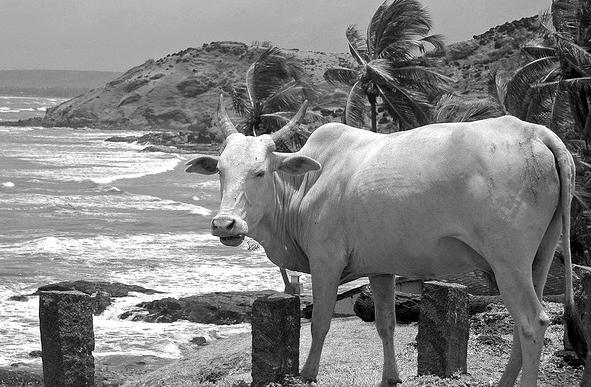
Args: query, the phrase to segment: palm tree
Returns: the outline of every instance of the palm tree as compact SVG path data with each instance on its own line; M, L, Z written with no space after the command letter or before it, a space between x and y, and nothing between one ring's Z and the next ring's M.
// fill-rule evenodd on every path
M447 78L424 66L415 54L425 52L425 44L429 44L442 51L444 47L441 35L428 35L432 23L429 15L417 0L386 0L377 9L370 22L365 37L356 25L349 26L345 34L350 52L357 63L357 68L336 67L326 70L324 77L330 84L344 84L351 87L344 112L343 121L348 124L356 126L364 126L365 100L369 102L371 109L371 130L376 132L376 104L379 97L400 129L409 129L429 122L430 99L441 92L441 88Z
M585 154L589 156L589 144L591 137L591 0L553 0L550 12L542 15L544 25L555 41L554 47L539 45L523 47L523 51L530 57L531 61L517 71L513 77L507 82L505 91L501 86L502 99L508 112L522 119L545 124L562 134L574 124L575 136L585 141Z
M314 98L315 91L304 71L301 61L293 55L287 55L275 47L269 47L259 57L247 70L245 84L238 86L232 86L229 91L234 109L243 119L236 126L239 131L247 135L257 135L270 133L282 127L306 99Z

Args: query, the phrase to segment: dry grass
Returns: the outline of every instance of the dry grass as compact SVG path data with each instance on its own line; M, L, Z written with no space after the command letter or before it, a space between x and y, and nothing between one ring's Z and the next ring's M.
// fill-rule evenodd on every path
M318 386L353 386L357 387L374 386L381 379L382 359L382 346L373 323L364 323L355 317L351 318L334 319L325 343L320 368ZM130 383L125 386L244 386L251 381L250 374L250 335L246 334L225 339L190 354L184 359L166 366ZM468 352L468 374L456 376L446 379L428 376L416 377L417 353L415 343L418 328L416 324L397 326L395 335L398 366L405 386L491 386L500 378L510 352L511 334L502 334L502 341L493 345L482 343L477 339L478 333L471 331ZM561 360L553 356L554 351L562 349L563 330L561 325L551 325L546 334L546 343L542 357L539 386L577 386L582 375L582 368L576 369L563 364ZM301 333L301 363L305 360L311 343L309 324L304 322Z

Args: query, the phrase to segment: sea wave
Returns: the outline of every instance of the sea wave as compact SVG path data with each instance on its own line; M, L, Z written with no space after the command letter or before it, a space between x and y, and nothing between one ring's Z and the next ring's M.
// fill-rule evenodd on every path
M209 209L198 205L160 198L155 196L125 193L115 187L108 187L109 195L104 195L103 191L101 195L68 195L58 196L49 194L23 193L16 195L0 196L0 210L9 211L28 211L43 210L57 213L64 212L91 215L101 215L107 217L116 217L118 214L117 210L165 211L180 211L203 216L210 216L213 212Z

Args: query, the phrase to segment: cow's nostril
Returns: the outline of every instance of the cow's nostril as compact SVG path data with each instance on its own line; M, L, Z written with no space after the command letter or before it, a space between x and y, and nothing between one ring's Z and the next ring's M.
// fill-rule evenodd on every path
M214 219L212 220L212 224L214 229L220 229L231 230L234 226L236 222L235 219L227 218L217 218L219 219Z
M225 226L226 229L228 230L232 229L235 224L235 220L233 219L231 219Z

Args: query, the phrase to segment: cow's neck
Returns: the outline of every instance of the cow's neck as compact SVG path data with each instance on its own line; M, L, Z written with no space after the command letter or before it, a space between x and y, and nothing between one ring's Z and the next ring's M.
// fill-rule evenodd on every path
M304 191L302 190L307 180L304 176L292 176L276 173L274 177L274 187L275 195L274 202L270 203L263 218L257 227L254 237L264 248L270 260L278 266L291 270L303 272L310 272L308 258L302 248L302 217L299 211Z

